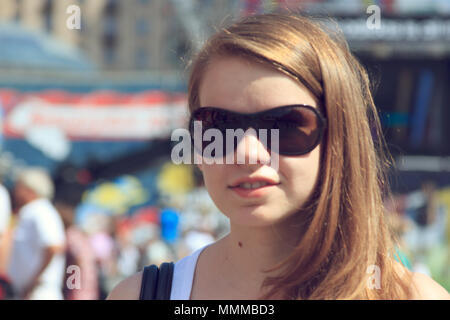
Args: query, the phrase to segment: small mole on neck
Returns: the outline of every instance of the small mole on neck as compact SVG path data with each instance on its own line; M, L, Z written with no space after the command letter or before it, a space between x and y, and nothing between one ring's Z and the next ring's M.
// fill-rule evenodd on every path
M239 241L238 243L239 247L242 247L242 242Z

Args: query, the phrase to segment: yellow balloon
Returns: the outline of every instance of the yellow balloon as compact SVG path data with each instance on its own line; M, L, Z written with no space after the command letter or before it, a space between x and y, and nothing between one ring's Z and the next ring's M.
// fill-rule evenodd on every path
M176 165L171 163L164 164L158 177L157 184L160 191L164 193L175 194L185 193L188 192L194 188L194 179L193 172L191 166L183 165Z

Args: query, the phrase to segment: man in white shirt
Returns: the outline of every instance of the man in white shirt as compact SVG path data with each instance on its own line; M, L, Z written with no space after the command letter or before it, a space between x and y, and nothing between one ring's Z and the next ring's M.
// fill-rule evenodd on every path
M0 183L0 278L6 270L5 269L7 265L8 251L9 247L7 241L7 232L8 232L11 219L11 212L12 210L11 205L10 196L6 188Z
M10 197L8 192L6 188L1 184L0 185L0 243L2 238L2 237L8 228L10 220L11 212L11 208Z
M11 254L9 269L9 276L18 298L23 299L35 299L50 300L63 299L62 291L65 268L65 234L62 219L49 200L53 197L54 189L52 181L45 171L34 168L23 170L16 181L13 198L18 209L18 221L13 237L13 246Z

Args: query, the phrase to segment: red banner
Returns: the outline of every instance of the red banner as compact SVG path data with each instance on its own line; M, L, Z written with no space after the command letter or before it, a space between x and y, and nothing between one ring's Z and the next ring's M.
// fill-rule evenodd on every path
M186 127L187 115L186 98L185 94L172 94L161 92L147 92L135 94L124 94L108 91L102 91L86 94L75 94L59 91L50 91L30 94L4 90L0 90L0 102L6 112L4 119L3 127L5 136L22 137L26 136L27 132L39 130L58 130L68 138L72 140L139 140L169 137L173 129Z

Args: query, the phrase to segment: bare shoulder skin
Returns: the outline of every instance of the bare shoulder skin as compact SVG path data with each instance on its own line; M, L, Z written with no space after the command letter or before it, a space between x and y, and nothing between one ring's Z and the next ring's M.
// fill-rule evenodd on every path
M450 295L445 288L444 288L430 277L424 274L414 272L412 275L412 283L413 287L412 292L413 293L411 298L415 300L450 300Z
M411 272L400 263L396 262L395 266L400 276L401 276L407 273L411 276L411 300L450 300L450 295L445 288L444 288L430 277L424 274L416 272Z
M139 272L123 280L117 285L114 288L110 293L107 298L107 300L139 300L139 296L141 284L142 276L142 272Z
M450 295L447 290L427 275L415 272L412 273L401 265L397 263L398 270L401 274L406 272L411 274L411 299L416 300L450 300ZM111 292L108 296L106 300L138 300L142 277L142 272L139 272L121 281Z

